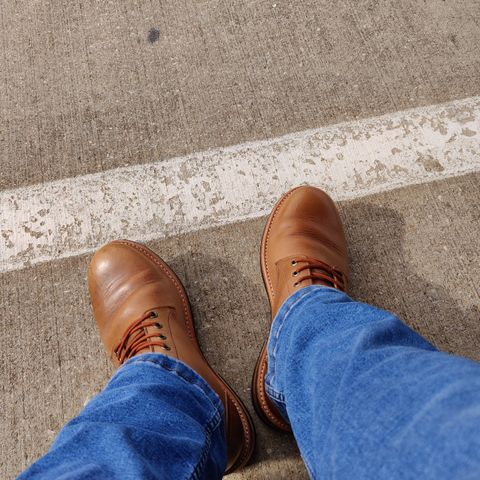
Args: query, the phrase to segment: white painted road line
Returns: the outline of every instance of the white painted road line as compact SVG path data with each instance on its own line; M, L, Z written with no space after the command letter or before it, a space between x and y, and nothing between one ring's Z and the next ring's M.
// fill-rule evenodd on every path
M0 192L0 271L7 271L44 261L78 255L92 250L111 239L126 238L144 241L249 219L267 214L273 204L281 194L293 186L307 182L325 189L337 200L349 199L398 187L421 183L480 170L480 96L468 99L295 133L279 138L198 153L183 157Z

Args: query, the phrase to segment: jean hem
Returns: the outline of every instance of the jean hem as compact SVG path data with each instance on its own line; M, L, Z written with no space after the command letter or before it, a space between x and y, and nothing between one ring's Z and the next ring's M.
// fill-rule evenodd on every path
M215 432L219 427L222 423L222 416L217 412L210 420L207 424L205 428L205 443L199 460L191 474L187 478L187 480L201 480L203 471L206 465L211 448L212 438Z
M312 285L303 288L295 292L285 300L273 321L270 335L267 346L268 369L265 381L266 389L273 393L278 398L272 398L274 401L280 397L285 397L280 389L274 385L276 380L278 380L277 369L277 359L279 347L282 342L281 338L284 334L285 326L289 317L293 310L300 308L305 303L311 300L312 297L317 296L321 297L325 294L327 295L332 293L349 298L345 293L333 287L318 285ZM318 302L323 302L320 298Z
M285 325L286 321L293 309L298 307L311 296L315 294L319 291L330 290L339 291L336 289L331 287L316 285L312 285L299 290L285 300L273 321L270 335L267 346L268 362L268 370L265 383L267 387L278 395L282 395L279 391L272 386L275 378L276 368L276 360L280 341L279 340Z
M183 381L200 390L207 399L215 411L223 418L224 412L224 406L219 396L207 382L194 370L190 366L179 360L160 353L145 353L136 356L130 359L121 366L113 375L108 382L107 386L119 376L124 370L137 364L147 364L164 370L170 374L174 374Z

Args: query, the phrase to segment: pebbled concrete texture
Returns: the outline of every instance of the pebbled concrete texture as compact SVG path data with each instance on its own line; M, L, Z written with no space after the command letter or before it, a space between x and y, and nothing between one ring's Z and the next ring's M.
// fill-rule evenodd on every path
M123 166L166 159L212 148L272 137L332 123L478 95L480 38L478 2L470 0L389 1L353 0L306 0L299 2L276 2L204 0L189 2L176 0L144 1L58 0L54 2L23 1L3 2L0 12L0 189L6 189Z
M395 312L410 325L442 349L480 360L479 285L480 277L479 247L480 215L477 209L480 173L392 191L341 203L340 208L350 245L351 295ZM45 451L64 422L81 409L84 403L104 385L112 371L103 351L91 315L85 280L89 255L45 263L0 275L2 330L0 338L1 371L0 375L2 415L0 419L0 478L11 478ZM258 253L261 232L265 218L150 242L149 246L170 263L185 284L191 300L200 341L208 359L238 392L253 413L250 401L250 374L269 326L269 309L259 270ZM306 479L307 475L291 437L268 429L253 414L258 434L258 447L251 465L229 479Z

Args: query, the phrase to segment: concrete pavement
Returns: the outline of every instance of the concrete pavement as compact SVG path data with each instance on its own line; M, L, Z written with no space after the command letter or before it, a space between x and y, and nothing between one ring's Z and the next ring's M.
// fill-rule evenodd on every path
M480 38L478 3L472 0L412 2L357 0L306 0L299 2L245 0L241 2L164 0L155 2L132 0L127 2L84 0L45 2L22 0L3 4L0 13L0 145L0 189L9 188L175 157L212 148L274 137L319 126L478 95ZM149 42L150 29L159 29L158 41Z
M23 0L3 4L0 10L0 188L4 193L56 181L78 187L78 175L114 174L109 168L144 166L211 149L275 138L281 135L401 110L479 96L480 64L480 13L475 1L382 2L342 0L334 4L325 1L283 2L160 1L99 2L79 0L48 3ZM437 169L436 181L357 198L360 184L349 185L350 199L339 203L350 244L353 296L393 311L441 348L480 360L479 293L479 172L445 179L440 168L449 148L445 145L424 159L428 168ZM60 428L105 384L112 370L105 357L91 315L85 282L89 256L69 247L68 239L76 237L76 228L58 232L50 245L59 245L43 263L3 268L0 274L1 363L0 478L12 478L46 450ZM175 268L190 294L200 338L208 358L231 383L249 406L249 375L268 327L268 307L258 267L258 248L264 217L175 235L153 229L147 243ZM251 466L231 479L299 479L308 478L292 439L263 426L254 415L258 432L258 447ZM295 180L295 168L278 158L278 166ZM102 240L101 231L86 228L93 245ZM468 156L460 149L449 161L453 167ZM2 220L0 230L12 229L17 218L13 209L12 221ZM370 154L364 169L375 168L378 155ZM355 167L358 157L353 150L345 160ZM408 133L405 138L413 152L416 136ZM478 150L468 152L474 165L479 160ZM414 173L413 164L396 165ZM265 162L263 176L274 175ZM432 147L427 135L420 148ZM105 219L102 228L108 229L113 220ZM21 212L28 215L28 196ZM243 189L240 177L232 188ZM141 223L145 211L137 209L138 218ZM321 144L314 149L327 154Z
M352 272L351 295L393 311L442 349L480 360L478 346L480 338L478 277L480 278L478 235L480 220L477 210L471 208L478 200L480 175L475 174L384 193L339 204L350 245L350 259ZM79 256L5 273L0 278L3 334L0 338L0 349L2 356L2 403L4 407L0 428L3 433L0 445L3 478L9 478L46 450L61 425L81 409L84 403L105 384L112 370L105 357L91 314L85 281L89 256ZM258 266L258 250L264 218L148 243L178 272L190 295L201 343L209 360L236 389L252 411L249 391L250 377L244 372L251 372L268 326L268 306ZM231 477L240 479L307 478L291 437L266 428L253 414L257 427L259 445L252 464L242 473Z

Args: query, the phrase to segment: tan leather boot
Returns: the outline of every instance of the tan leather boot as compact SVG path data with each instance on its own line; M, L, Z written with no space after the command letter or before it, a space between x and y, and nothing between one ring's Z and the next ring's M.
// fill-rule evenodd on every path
M255 440L254 428L249 414L239 398L221 377L209 366L200 349L196 336L189 302L183 286L173 271L153 252L144 246L130 241L115 241L103 247L94 255L89 269L88 280L93 309L102 340L113 363L118 366L136 354L151 352L161 353L183 361L205 379L220 397L225 408L225 421L228 453L227 474L247 464L253 451Z
M282 304L292 293L306 286L318 284L346 290L348 269L347 246L340 217L332 199L324 192L314 187L302 186L289 191L280 200L274 208L265 226L261 247L261 269L271 309L272 321ZM255 408L260 417L268 424L281 430L289 431L290 427L267 397L265 390L265 378L267 370L267 343L265 342L255 368L252 385L252 395Z

